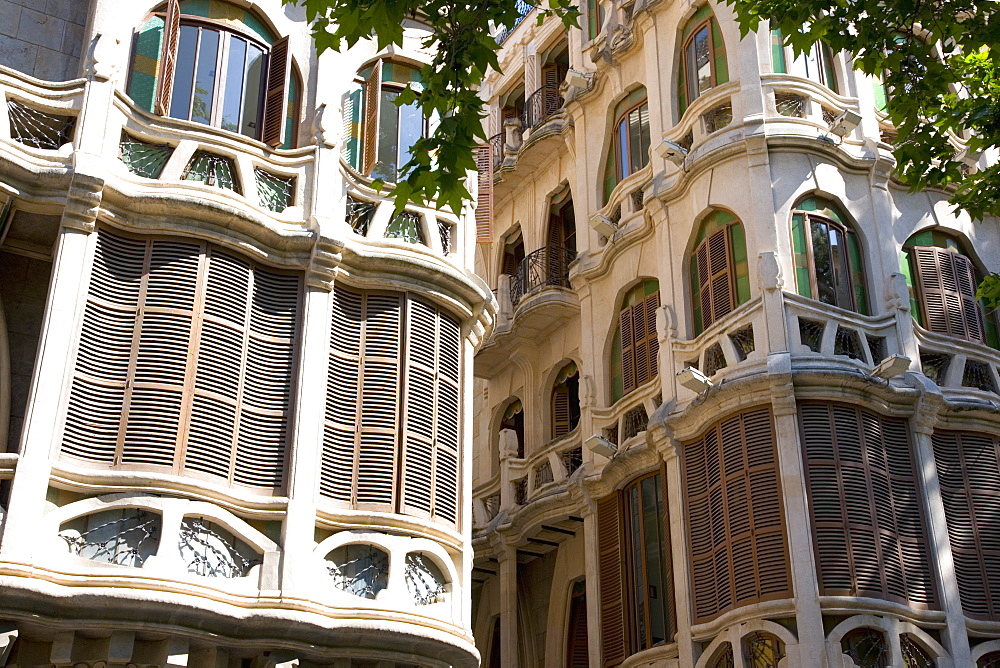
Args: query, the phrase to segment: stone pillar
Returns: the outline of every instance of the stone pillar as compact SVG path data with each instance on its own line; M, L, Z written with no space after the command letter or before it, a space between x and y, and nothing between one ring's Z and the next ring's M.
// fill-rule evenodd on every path
M67 197L61 228L55 247L53 266L40 338L34 379L28 397L18 465L12 484L7 516L0 542L0 552L29 560L31 552L38 544L36 533L43 511L52 459L58 453L61 430L61 417L72 378L71 360L83 312L96 218L104 183L103 179L87 174L91 162L79 154L74 154L74 174Z
M518 668L519 664L518 646L517 575L517 560L516 547L504 545L498 552L499 564L500 607L501 635L501 662L504 668Z
M923 392L911 419L916 469L926 501L928 540L931 554L937 557L931 559L932 568L937 568L937 579L941 586L939 592L941 609L946 613L947 625L941 634L941 642L950 652L954 666L969 666L973 664L962 604L959 591L941 491L934 456L932 438L939 415L945 403L940 390L935 384L921 375L907 373L908 378Z
M790 568L796 603L796 621L799 644L798 649L801 658L822 656L825 646L825 635L819 603L819 587L811 533L808 529L811 525L808 508L802 447L798 425L796 403L792 381L791 354L787 353L771 353L768 357L768 375L771 392L776 445L789 553Z
M588 654L590 668L602 668L602 637L601 633L599 557L596 509L595 505L582 487L584 502L580 507L581 513L583 518L585 574L587 593L587 606Z
M674 606L676 613L676 631L675 640L678 646L678 655L680 666L694 666L696 659L691 638L691 618L689 612L692 608L691 596L692 592L687 551L687 539L684 529L682 483L682 471L679 448L668 432L662 441L668 446L661 449L666 469L667 505L669 509L669 523L672 571L674 586Z
M762 320L765 330L761 333L766 343L766 350L769 354L789 351L788 335L783 302L783 282L780 265L774 252L770 251L759 254L758 261L758 273L759 285L762 296L764 316Z
M889 276L889 280L886 287L887 305L888 310L895 313L895 328L897 336L897 351L911 359L910 370L915 371L921 371L918 344L914 332L914 327L910 307L909 294L904 275L898 273L894 273ZM876 365L880 360L872 360Z

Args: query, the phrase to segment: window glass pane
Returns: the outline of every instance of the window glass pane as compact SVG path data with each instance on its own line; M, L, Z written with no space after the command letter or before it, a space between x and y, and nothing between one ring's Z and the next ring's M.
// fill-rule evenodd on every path
M240 132L245 135L256 138L260 137L260 116L265 72L264 68L265 56L263 49L251 43L248 47L248 54L246 62L245 78L246 82L243 104L243 118Z
M410 159L409 151L413 144L423 135L423 116L417 104L413 103L399 108L399 142L398 167L405 165Z
M635 109L629 113L628 119L629 131L629 153L630 173L634 173L640 169L642 165L641 158L639 151L641 146L640 123L640 116L639 109Z
M699 96L699 89L697 80L696 53L696 44L697 38L693 38L688 44L685 56L685 69L688 104L692 103Z
M229 46L228 59L222 105L223 106L220 127L227 130L237 132L240 128L240 113L243 94L245 63L247 52L247 42L239 37L228 35Z
M639 110L639 128L640 132L639 147L639 156L640 154L639 166L643 167L648 163L650 142L649 119L648 104L643 104Z
M644 546L649 614L649 643L654 645L667 641L667 620L665 575L662 496L659 475L642 480L642 497Z
M843 233L837 228L830 226L830 250L834 273L837 305L848 309L852 308L852 301L849 269L846 244Z
M219 33L213 30L201 29L201 37L199 45L192 107L190 120L207 124L211 123L213 104L213 97L216 83L219 40Z
M810 223L814 268L818 293L817 297L822 303L836 305L837 294L835 280L835 272L831 258L830 233L828 226L820 221L812 220Z
M174 82L172 91L170 111L169 115L174 118L189 119L195 59L199 29L192 26L181 26L177 59Z
M633 576L635 608L635 626L639 648L645 648L647 639L646 618L646 603L644 571L641 502L639 495L639 485L633 485L629 490L628 503L631 540L631 556Z
M710 57L709 36L709 26L707 25L700 30L696 34L693 41L695 49L695 58L697 78L697 91L696 96L706 91L712 87L712 74Z
M628 145L628 119L627 117L620 122L618 129L618 135L619 148L618 150L619 162L618 169L619 167L618 181L622 180L630 174L630 167Z
M398 125L399 109L393 104L399 93L389 90L382 90L379 111L377 163L371 176L395 183L397 174L397 166L396 161L398 153L399 139Z

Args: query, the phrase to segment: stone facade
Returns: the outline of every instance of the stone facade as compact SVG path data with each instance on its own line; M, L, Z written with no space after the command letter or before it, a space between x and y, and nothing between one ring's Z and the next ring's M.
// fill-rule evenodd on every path
M910 193L893 178L893 127L878 108L885 95L879 83L853 71L849 59L822 49L796 59L765 26L743 38L725 2L587 2L579 30L530 15L502 39L501 73L491 73L482 89L489 106L491 225L482 220L474 265L499 298L498 325L476 356L473 483L473 627L484 666L994 666L1000 655L1000 574L993 550L1000 478L996 321L971 296L976 278L1000 268L997 219L974 222L952 210L943 191Z
M460 214L413 206L393 217L393 203L347 161L343 130L361 71L386 75L368 98L395 94L399 71L415 72L423 60L419 25L406 26L405 45L379 54L372 43L317 58L302 9L269 1L50 2L0 4L0 393L0 666L475 666L479 661L471 632L471 517L469 511L472 355L491 327L496 301L472 271L473 247ZM399 161L387 146L364 145L378 128L368 126L358 140L380 160ZM378 124L400 122L369 109Z

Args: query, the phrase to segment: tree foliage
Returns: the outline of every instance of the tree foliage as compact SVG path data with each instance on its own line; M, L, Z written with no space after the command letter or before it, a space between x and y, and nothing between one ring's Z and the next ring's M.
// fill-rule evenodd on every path
M400 210L407 201L434 202L441 208L447 206L457 213L470 195L464 185L467 170L474 170L473 148L486 141L483 125L484 105L476 90L489 68L499 70L496 40L491 35L491 25L512 27L523 17L516 0L487 0L480 2L455 0L282 0L287 4L303 4L318 53L350 47L360 40L374 38L380 50L391 44L402 46L405 22L415 20L427 26L429 31L421 46L435 54L432 61L421 69L422 88L419 92L409 89L400 94L395 103L402 105L417 101L425 116L442 119L432 134L417 141L412 148L410 160L402 167L403 178L394 186L396 208ZM567 26L574 25L579 14L572 0L546 0L545 7L538 7L539 20L550 13L560 16Z

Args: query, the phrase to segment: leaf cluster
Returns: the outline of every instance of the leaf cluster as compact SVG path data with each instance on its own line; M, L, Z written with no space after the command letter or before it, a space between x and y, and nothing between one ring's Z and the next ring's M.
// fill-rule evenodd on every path
M493 26L513 27L530 6L515 0L486 0L482 2L453 0L282 0L286 4L304 5L317 51L347 49L361 40L374 39L380 50L392 44L402 46L405 22L416 21L430 30L420 46L435 55L421 70L422 85L419 93L409 88L396 99L398 105L418 103L425 117L441 119L430 136L419 139L411 148L409 161L401 167L401 178L393 190L397 211L409 201L424 203L434 202L438 208L450 207L457 214L470 195L465 187L465 174L475 168L473 148L487 140L483 127L484 105L476 90L489 69L500 70L497 55L498 46L491 32ZM569 0L545 0L545 7L537 7L540 21L547 14L557 14L567 26L575 25L580 13Z

